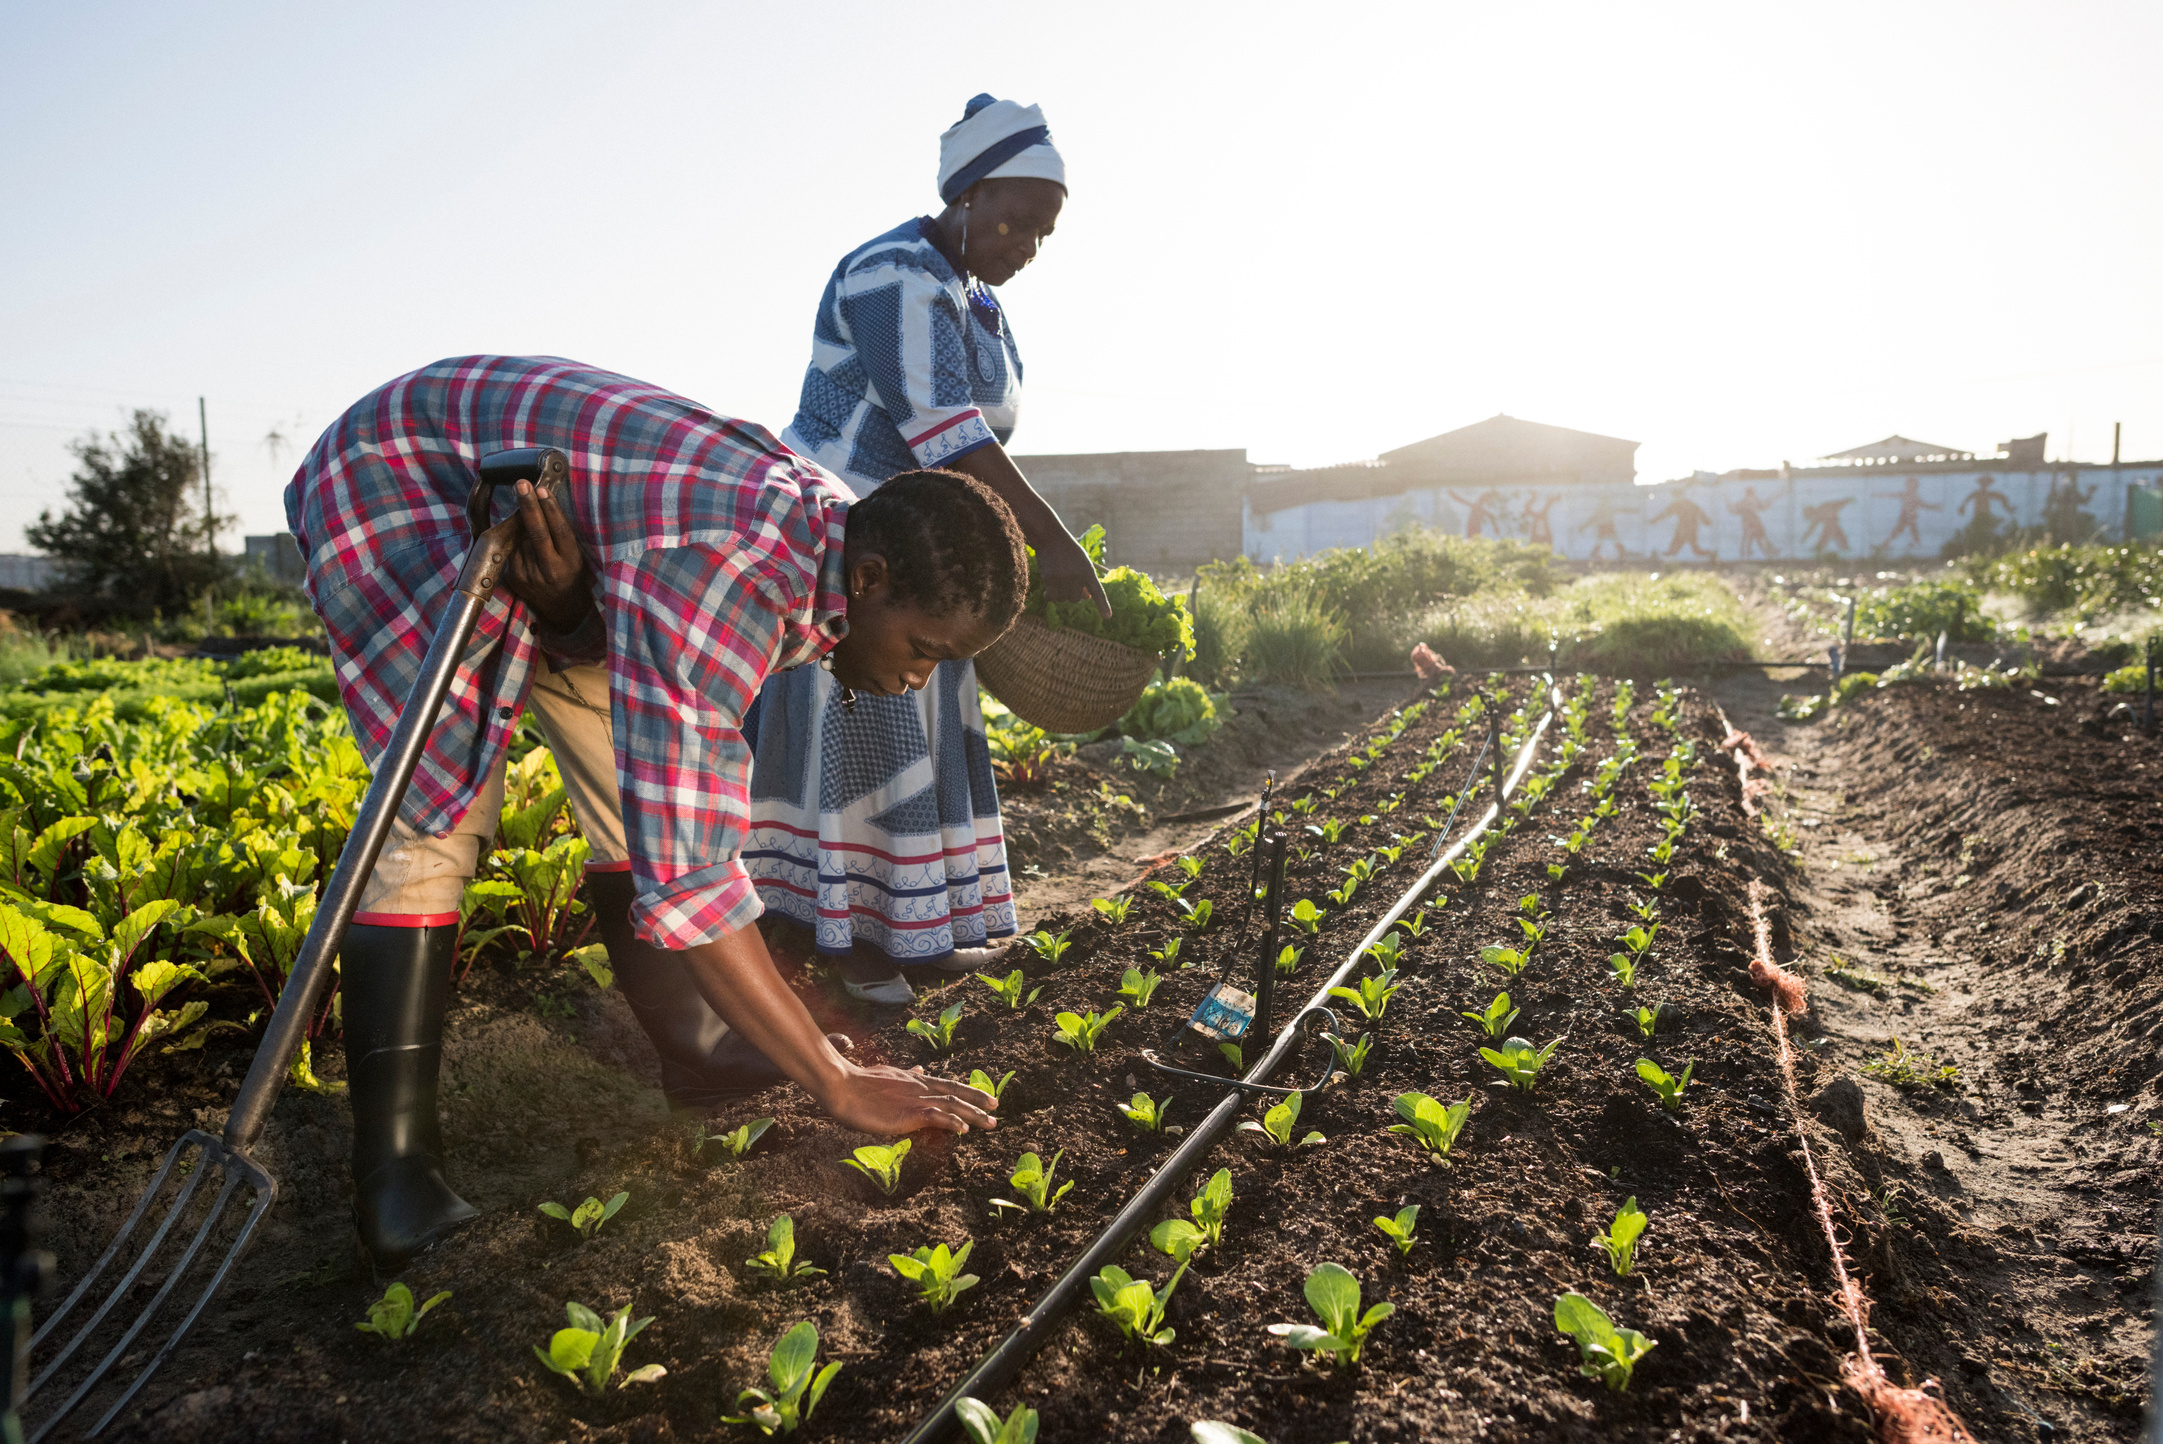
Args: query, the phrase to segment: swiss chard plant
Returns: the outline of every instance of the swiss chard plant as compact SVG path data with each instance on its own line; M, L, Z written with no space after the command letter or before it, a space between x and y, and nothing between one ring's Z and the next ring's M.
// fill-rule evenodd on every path
M1295 929L1310 936L1318 933L1324 914L1311 900L1301 899L1291 909L1286 918Z
M1404 1121L1390 1126L1389 1131L1407 1137L1432 1157L1445 1163L1459 1138L1469 1116L1471 1101L1469 1096L1461 1103L1446 1106L1425 1093L1409 1091L1393 1099L1393 1107Z
M1507 976L1515 977L1523 973L1530 961L1532 951L1528 948L1514 948L1499 944L1481 947L1479 956L1481 962L1498 969Z
M1619 1208L1607 1233L1596 1236L1595 1241L1604 1251L1617 1277L1628 1277L1633 1270L1636 1247L1649 1222L1648 1215L1639 1209L1635 1197L1631 1196Z
M1602 1383L1610 1390L1619 1394L1626 1390L1637 1362L1656 1344L1634 1330L1617 1328L1597 1304L1573 1291L1559 1296L1555 1306L1555 1323L1557 1331L1575 1340L1581 1352L1581 1373Z
M938 1014L937 1023L927 1023L919 1019L908 1019L904 1031L923 1040L936 1052L949 1052L953 1045L955 1031L963 1012L964 1003L957 1001Z
M723 1424L752 1424L766 1434L795 1433L810 1416L842 1366L839 1362L830 1362L822 1369L814 1369L820 1336L815 1326L807 1319L791 1327L771 1350L768 1367L771 1390L753 1386L740 1391L735 1405L745 1413L720 1418Z
M1399 969L1404 953L1400 933L1393 931L1369 946L1367 952L1376 959L1384 970L1393 972Z
M856 1148L851 1157L841 1161L877 1186L883 1194L891 1196L899 1186L903 1161L912 1148L911 1140L904 1138L891 1145L867 1145Z
M1130 968L1123 971L1118 995L1132 1003L1137 1010L1146 1009L1164 978L1157 972Z
M1022 971L1016 969L1003 979L997 979L985 974L974 974L976 980L988 987L996 997L1006 1004L1010 1010L1019 1010L1032 1004L1043 990L1042 986L1024 992L1026 978Z
M1607 959L1612 979L1624 989L1635 989L1639 960L1638 955L1621 952L1615 952Z
M1356 1043L1349 1044L1341 1037L1335 1034L1324 1034L1325 1038L1332 1048L1335 1066L1343 1071L1349 1079L1356 1080L1360 1078L1373 1045L1372 1034L1361 1033Z
M1286 944L1280 949L1275 965L1278 976L1288 976L1296 970L1305 951L1302 947Z
M971 1444L1035 1444L1039 1430L1038 1412L1020 1404L1003 1420L992 1407L972 1397L964 1396L956 1400L955 1411Z
M1136 1092L1128 1105L1118 1105L1118 1110L1139 1132L1156 1133L1165 1131L1166 1115L1171 1098L1170 1094L1161 1100L1155 1100L1147 1092Z
M388 1343L397 1343L411 1336L427 1313L453 1296L451 1290L440 1291L416 1306L415 1297L406 1283L393 1281L381 1298L368 1306L368 1319L353 1326L360 1332L374 1334Z
M1182 1261L1161 1289L1152 1288L1146 1279L1134 1279L1117 1265L1107 1265L1089 1281L1101 1315L1113 1322L1125 1336L1150 1345L1167 1345L1173 1341L1176 1331L1163 1322L1169 1299L1189 1265Z
M620 1191L604 1203L596 1197L590 1197L574 1209L555 1202L546 1202L538 1206L538 1211L547 1216L565 1222L575 1229L583 1240L590 1241L605 1223L614 1216L628 1202L628 1191Z
M1376 1216L1372 1221L1375 1227L1388 1237L1401 1256L1407 1256L1415 1242L1415 1230L1420 1209L1420 1205L1410 1205L1399 1210L1395 1216L1384 1215Z
M889 1263L901 1278L918 1286L919 1300L929 1306L934 1313L944 1312L962 1293L980 1282L979 1276L960 1272L973 1250L973 1240L965 1240L958 1250L952 1250L944 1243L915 1249L910 1254L889 1254Z
M1695 1060L1691 1060L1680 1075L1671 1075L1658 1064L1648 1059L1639 1059L1636 1065L1637 1074L1657 1095L1663 1108L1669 1111L1678 1111L1681 1106L1683 1093L1694 1074Z
M1055 1030L1053 1041L1083 1054L1093 1054L1101 1035L1113 1020L1123 1013L1124 1005L1115 1005L1101 1014L1093 1010L1085 1015L1064 1011L1055 1015Z
M569 1326L554 1333L546 1350L534 1345L534 1352L545 1367L574 1381L586 1394L597 1398L604 1395L629 1341L653 1321L652 1317L632 1321L628 1305L618 1310L605 1323L596 1312L576 1301L567 1302L565 1308ZM654 1363L626 1374L622 1384L650 1383L666 1375L666 1368Z
M1054 934L1044 929L1039 929L1022 939L1046 963L1055 966L1061 961L1072 945L1070 941L1071 929Z
M1329 996L1341 998L1358 1011L1368 1021L1377 1022L1382 1018L1390 1000L1403 985L1396 981L1397 973L1393 970L1385 969L1377 975L1360 978L1356 989L1339 986L1328 989Z
M1125 925L1134 899L1127 896L1113 898L1092 900L1091 907L1115 928Z
M1642 1040L1650 1043L1654 1038L1660 1014L1664 1009L1664 1003L1648 1008L1641 1005L1636 1010L1633 1018Z
M1295 1092L1286 1096L1266 1111L1261 1122L1246 1120L1239 1125L1239 1130L1258 1133L1269 1143L1281 1148L1293 1148L1292 1132L1300 1115L1303 1095ZM1310 1131L1298 1140L1297 1147L1315 1146L1327 1141L1319 1131Z
M703 1123L699 1124L693 1140L692 1155L694 1159L702 1158L707 1148L711 1145L734 1162L742 1160L776 1121L772 1118L755 1119L724 1132L708 1133Z
M1180 897L1174 901L1183 914L1183 924L1190 933L1200 933L1208 928L1213 916L1213 902L1207 898L1192 902Z
M1147 955L1161 967L1169 969L1178 959L1184 940L1182 935L1174 934L1169 936L1160 948L1149 951Z
M1497 994L1485 1010L1479 1012L1461 1011L1460 1015L1480 1028L1485 1036L1492 1040L1504 1039L1510 1025L1518 1015L1520 1010L1512 1006L1510 994L1506 991Z
M1015 1071L1009 1071L996 1081L981 1069L974 1069L967 1080L969 1086L990 1094L996 1100L1002 1100L1005 1089L1017 1075Z
M768 1231L766 1249L745 1260L746 1267L751 1273L769 1278L778 1283L787 1284L798 1280L824 1276L825 1271L796 1260L796 1249L792 1217L783 1213L775 1219Z
M1401 924L1405 932L1414 939L1422 938L1430 925L1426 920L1426 910L1423 908Z
M1507 1038L1499 1050L1486 1048L1480 1050L1482 1058L1500 1071L1514 1089L1530 1092L1536 1087L1537 1076L1562 1041L1559 1036L1543 1047L1537 1047L1528 1040L1518 1037Z
M1383 1301L1361 1312L1361 1290L1357 1278L1338 1264L1325 1262L1308 1275L1304 1287L1305 1298L1322 1326L1285 1323L1269 1326L1269 1332L1295 1348L1332 1356L1339 1365L1357 1364L1371 1330L1394 1312L1394 1305Z
M1150 1233L1151 1245L1182 1262L1200 1248L1221 1245L1223 1227L1233 1202L1231 1176L1228 1169L1219 1169L1189 1203L1191 1221L1176 1218L1159 1223Z
M1052 1189L1052 1179L1057 1165L1063 1154L1062 1150L1054 1153L1048 1165L1034 1152L1026 1152L1020 1156L1015 1170L1010 1176L1010 1183L1021 1196L1021 1202L997 1198L990 1201L995 1208L1049 1214L1075 1185L1075 1181L1070 1180Z

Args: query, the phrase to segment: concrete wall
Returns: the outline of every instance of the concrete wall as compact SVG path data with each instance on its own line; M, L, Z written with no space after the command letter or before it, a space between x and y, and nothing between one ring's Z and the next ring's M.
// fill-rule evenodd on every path
M0 588L28 591L40 591L59 581L61 574L59 563L51 557L37 554L0 554Z
M1098 522L1106 527L1108 560L1156 574L1186 574L1205 562L1239 556L1243 544L1242 505L1244 491L1255 470L1243 449L1015 456L1016 465L1077 535Z

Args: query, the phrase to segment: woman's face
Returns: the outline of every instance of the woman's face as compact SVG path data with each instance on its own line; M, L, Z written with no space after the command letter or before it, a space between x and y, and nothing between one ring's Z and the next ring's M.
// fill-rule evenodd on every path
M965 263L968 269L989 286L1003 285L1033 260L1043 240L1052 234L1065 199L1065 188L1056 182L1037 178L1003 178L980 182L970 190Z
M894 594L883 557L869 552L850 567L847 612L849 632L829 655L832 674L841 685L878 695L897 695L926 687L938 662L974 657L1000 635L975 613L962 608L938 618Z

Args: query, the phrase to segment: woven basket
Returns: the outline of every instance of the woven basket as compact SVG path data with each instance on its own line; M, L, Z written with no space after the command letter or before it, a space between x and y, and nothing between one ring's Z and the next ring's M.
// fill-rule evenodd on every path
M1067 628L1050 628L1035 616L1023 614L1001 638L974 659L980 682L1017 716L1052 733L1082 733L1111 725L1130 709L1159 670L1159 659L1154 655Z

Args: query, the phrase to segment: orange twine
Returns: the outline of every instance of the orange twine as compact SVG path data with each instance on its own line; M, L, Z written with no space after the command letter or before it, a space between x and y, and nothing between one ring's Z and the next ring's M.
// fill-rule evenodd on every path
M1802 980L1773 962L1769 922L1762 903L1767 890L1754 880L1747 891L1757 949L1750 965L1751 980L1774 991L1776 1003L1771 1012L1784 1088L1796 1121L1796 1131L1811 1189L1813 1206L1828 1244L1841 1309L1854 1329L1856 1352L1842 1363L1843 1379L1861 1395L1876 1417L1876 1434L1883 1444L1974 1444L1973 1436L1943 1402L1926 1391L1936 1387L1936 1380L1927 1380L1919 1390L1895 1385L1872 1356L1867 1340L1868 1296L1849 1274L1825 1188L1815 1164L1804 1128L1786 1019L1805 1010L1806 994Z

